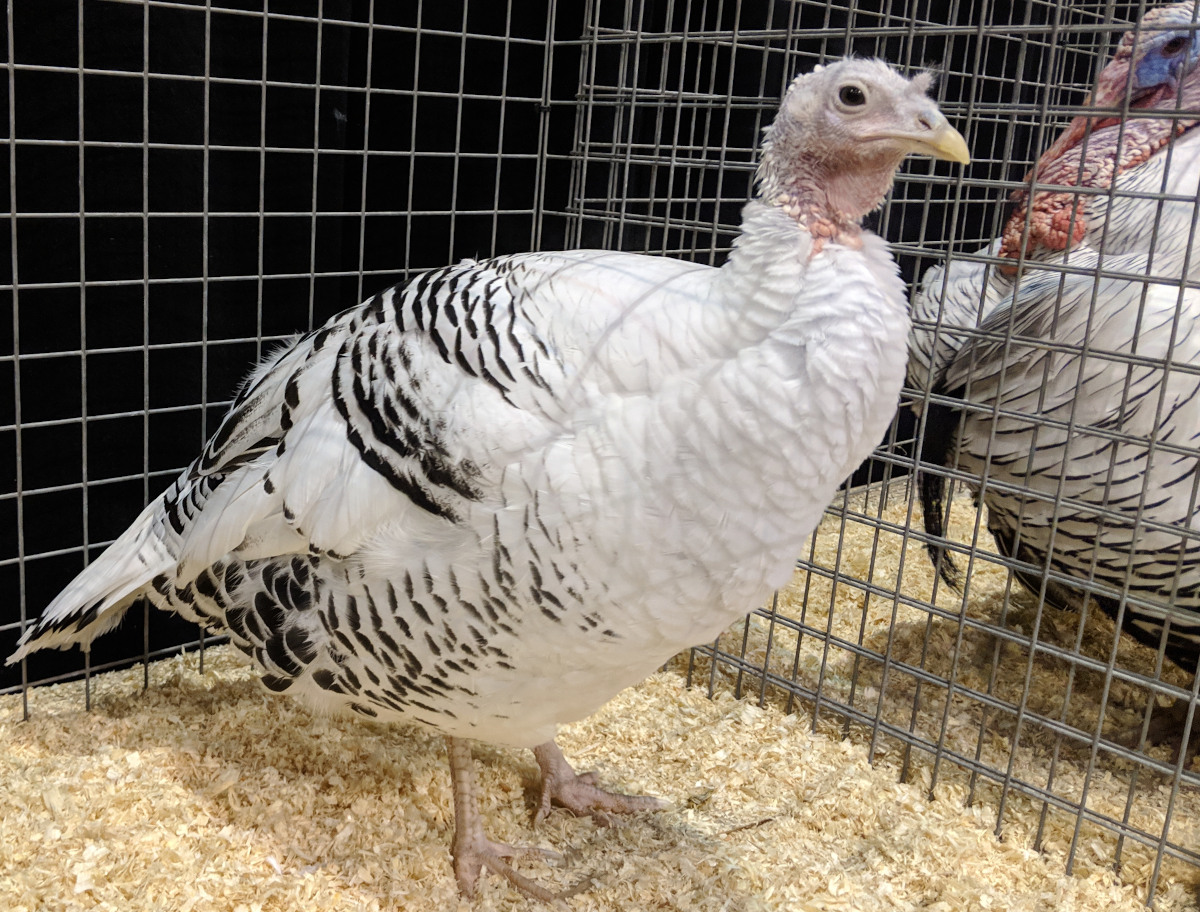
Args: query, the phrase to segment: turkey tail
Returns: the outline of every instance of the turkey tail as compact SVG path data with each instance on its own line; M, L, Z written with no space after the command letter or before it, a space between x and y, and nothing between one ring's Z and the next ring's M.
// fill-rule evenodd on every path
M163 527L158 515L162 508L162 497L148 505L135 522L55 598L19 640L17 649L7 660L8 665L15 663L31 653L46 648L66 648L77 643L87 650L92 640L119 624L128 608L157 575L173 569L175 560L159 533Z
M960 587L961 573L942 543L945 538L945 519L948 505L946 495L948 480L944 474L921 470L920 465L948 466L960 423L960 417L956 410L944 404L930 402L927 406L924 432L920 438L917 456L918 486L921 500L924 528L929 538L925 545L928 554L939 576L956 590Z

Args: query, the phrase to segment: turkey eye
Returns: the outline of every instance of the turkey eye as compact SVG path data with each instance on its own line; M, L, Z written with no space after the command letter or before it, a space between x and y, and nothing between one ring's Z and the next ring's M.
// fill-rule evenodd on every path
M839 99L841 103L849 107L856 107L865 104L866 98L864 91L858 86L854 85L844 85L839 91Z
M1189 42L1185 36L1176 36L1163 45L1162 51L1167 56L1174 56L1182 52L1188 46Z

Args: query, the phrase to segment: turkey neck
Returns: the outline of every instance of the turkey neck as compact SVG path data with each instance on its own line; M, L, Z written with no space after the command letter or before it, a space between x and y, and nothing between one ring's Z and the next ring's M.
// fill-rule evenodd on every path
M798 153L787 172L796 176L784 180L772 161L764 162L762 197L797 222L816 239L818 252L825 239L836 240L849 245L857 244L862 217L879 206L890 190L903 155L888 151L870 155L862 153L852 160L827 159L812 154Z
M863 231L852 246L829 240L814 254L814 238L780 208L752 201L745 209L743 231L704 308L719 315L704 332L725 346L722 357L665 401L658 416L679 443L679 467L662 479L676 509L695 511L708 534L697 539L698 548L712 547L720 538L734 556L764 555L767 564L758 566L777 586L787 575L803 540L843 480L880 441L895 411L904 373L909 320L903 285L882 240ZM698 481L705 485L709 499L700 507L694 491Z

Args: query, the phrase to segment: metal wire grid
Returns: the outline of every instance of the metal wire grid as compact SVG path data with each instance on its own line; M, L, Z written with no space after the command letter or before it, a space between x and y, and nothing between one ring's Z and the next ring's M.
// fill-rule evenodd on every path
M698 2L669 5L595 4L589 10L578 162L571 200L579 225L571 240L721 262L735 234L740 206L749 192L755 139L790 74L850 50L887 57L908 67L939 63L939 104L969 137L974 160L969 172L909 162L876 226L892 242L907 280L948 259L988 259L974 251L999 235L1007 213L1004 201L1084 100L1120 34L1144 13L1145 5L1104 3L956 4L792 4L770 7ZM1074 695L1094 686L1105 695L1122 686L1152 699L1195 699L1195 683L1187 687L1162 679L1163 655L1136 666L1081 650L1078 635L1058 640L1045 634L1055 610L1020 602L1010 571L1021 562L999 557L977 516L969 547L959 550L969 578L957 609L910 595L903 567L884 571L883 538L919 545L925 538L910 489L917 426L901 419L859 480L876 482L831 507L835 556L813 549L798 562L808 576L798 615L774 605L749 618L741 634L693 651L689 673L712 688L728 678L735 688L794 707L797 699L869 731L872 759L895 763L902 777L922 777L933 791L943 783L965 783L966 800L996 806L996 833L1002 836L1018 803L1037 807L1034 843L1046 846L1053 816L1070 822L1068 843L1059 847L1070 871L1081 851L1105 853L1120 868L1134 843L1151 848L1153 861L1139 876L1152 900L1166 858L1200 867L1194 834L1176 818L1200 780L1181 752L1173 761L1132 748L1069 713ZM991 564L1010 572L1000 612L982 617L970 609L970 574ZM1029 678L1034 666L1055 663L1065 698L1054 712L1031 701ZM897 619L904 610L924 617L907 644L889 630L883 645L867 631L873 617ZM869 554L853 567L844 561L846 534L853 526L872 530ZM1116 808L1093 797L1103 778L1119 779ZM959 715L973 718L974 735L957 741L947 735ZM607 55L619 61L603 82L586 65ZM987 684L973 687L960 672L970 663L982 663ZM952 658L935 657L938 630L951 630ZM1019 762L1030 754L1029 742L1038 742L1042 767L1033 773ZM847 616L856 636L834 631L835 610ZM1142 813L1150 795L1165 796L1165 812ZM1012 739L1003 752L984 750L997 736ZM1100 276L1148 279L1105 268ZM908 507L898 522L888 507ZM1096 832L1114 834L1115 840L1096 842Z
M529 20L511 6L479 25L479 4L450 9L425 5L317 2L305 9L150 3L70 3L72 59L24 60L20 48L31 27L12 3L7 15L10 214L12 333L13 412L0 426L17 487L0 495L15 550L0 556L0 576L21 613L0 618L0 647L97 550L188 460L225 405L239 373L265 346L412 272L468 256L562 246L623 247L720 263L734 237L741 204L749 196L758 134L792 73L846 52L879 54L909 68L936 65L940 105L970 139L975 160L968 177L947 166L909 163L876 226L894 244L907 278L990 241L1000 231L1002 201L1083 98L1119 32L1143 12L1140 4L1032 2L1022 5L946 2L627 2L551 3ZM915 681L912 719L921 700L980 706L980 742L1000 718L1019 717L1069 741L1080 736L1068 722L961 683L916 655L832 632L832 614L792 617L772 607L748 621L740 640L697 650L692 661L711 659L708 682L730 672L737 687L806 701L871 730L873 755L899 759L901 775L928 768L930 788L962 769L973 799L998 783L998 833L1013 795L1027 796L1078 821L1157 848L1150 897L1164 856L1200 865L1200 853L1173 835L1169 814L1157 831L1131 823L1129 811L1148 782L1167 782L1173 798L1194 774L1118 745L1103 743L1100 759L1132 766L1124 817L1088 807L1087 791L1066 793L1055 779L1057 747L1045 781L1027 779L944 738L898 720L881 710L889 679ZM872 604L924 611L929 631L940 623L980 632L1033 653L1034 638L1010 626L945 610L877 580L873 545L866 573L810 552L799 563L812 579L861 596L864 621ZM884 517L884 505L908 502L904 479L913 468L912 430L898 425L873 462L874 497L848 497L832 509L842 536L851 523L914 541L913 514L899 524ZM127 83L141 121L129 135L96 136L88 102L92 85ZM72 86L73 126L66 134L21 124L22 101L45 97L41 77ZM66 206L28 198L32 157L64 152L79 190ZM91 225L107 219L135 222L141 256L99 279L91 274L105 240ZM126 156L142 173L135 205L97 204L111 167L104 155ZM98 58L88 35L96 17L122 15L141 47ZM27 238L65 245L74 276L28 274ZM202 251L190 266L160 268L155 244L175 222L189 226L177 245ZM106 406L93 379L102 370L128 373L140 401ZM1036 650L1112 680L1136 674L1039 641ZM160 136L156 118L176 92L192 93L192 123ZM262 50L248 62L220 49L233 21L259 36ZM155 30L176 16L200 55L161 50ZM143 660L173 649L183 633L169 628L157 648L147 628L132 632ZM184 358L197 379L173 401L156 398ZM38 412L49 375L66 367L74 390ZM244 228L236 245L251 256L245 268L222 266L222 240ZM77 669L43 671L35 670L0 692L79 674ZM274 193L283 172L303 174L304 201ZM39 463L76 447L81 460L56 458L68 476L39 479ZM93 671L126 660L131 651L100 642ZM848 688L826 674L840 654L855 663ZM229 117L225 98L248 92L253 117ZM179 182L153 183L172 157L186 164ZM341 196L326 193L335 162L351 175ZM998 562L977 527L971 560ZM348 238L330 260L325 229L335 224ZM143 446L131 461L105 457L140 437ZM106 321L124 313L133 337L114 337ZM48 513L58 538L29 532ZM806 676L800 655L817 650L818 672ZM795 643L795 655L780 663L771 644ZM290 114L279 128L271 120L275 105ZM1160 694L1183 692L1151 679Z
M563 228L545 215L547 174L567 166L573 107L557 117L550 98L557 15L554 6L394 4L342 0L258 5L68 1L8 5L6 11L6 101L10 268L0 287L12 310L0 357L13 393L0 419L3 612L0 616L0 649L8 650L22 626L190 460L227 406L248 366L276 341L422 269L470 257L561 245ZM162 617L94 649L88 674L140 654L144 660L175 649L191 628ZM0 693L79 675L82 661L59 655L0 672ZM550 156L552 130L564 151ZM565 175L552 181L565 194Z
M758 136L792 74L848 52L886 58L912 71L928 65L940 75L939 99L950 116L970 123L976 167L969 182L960 181L950 169L909 165L884 213L883 230L894 213L911 218L911 202L986 202L988 219L970 219L975 236L952 237L949 227L958 210L949 206L921 206L921 218L939 218L939 225L913 225L897 242L901 253L926 256L949 243L984 244L999 225L994 199L1015 186L1052 130L1052 113L1083 100L1116 26L1135 4L1032 2L1015 9L1009 4L942 2L831 3L808 0L786 4L685 2L662 4L593 3L589 6L587 67L606 60L609 82L598 82L591 71L581 74L580 157L571 199L580 224L570 240L720 261L737 231L741 205L749 196Z
M1013 805L1028 798L1041 807L1034 841L1042 846L1050 816L1064 815L1075 820L1068 845L1062 846L1069 870L1082 850L1104 851L1118 867L1134 842L1150 847L1154 854L1144 882L1152 900L1165 858L1200 866L1194 836L1173 815L1200 780L1186 765L1186 753L1168 761L1133 749L1070 716L1072 694L1094 685L1104 693L1126 685L1152 698L1195 700L1195 689L1162 680L1163 655L1135 667L1081 651L1082 619L1074 643L1045 635L1051 609L1019 607L1011 576L998 615L970 614L970 577L975 568L993 564L1009 570L1020 563L997 556L977 516L970 546L962 550L968 580L958 609L948 610L907 593L904 564L881 571L883 538L921 542L907 480L914 468L912 432L900 422L865 476L881 481L869 494L850 495L832 509L835 556L813 550L798 563L809 574L799 617L773 606L747 621L740 638L695 651L693 662L714 659L704 672L711 688L726 673L738 689L756 689L760 700L781 695L789 708L798 698L869 729L872 757L896 762L903 776L924 776L932 791L945 779L965 781L967 801L996 801L996 832L1003 833ZM933 261L980 258L971 251L998 236L1006 212L1001 203L1081 102L1119 34L1144 10L1107 4L1026 5L1021 21L999 21L1001 8L950 9L941 26L924 24L906 33L912 59L922 60L921 46L940 46L947 65L941 106L970 136L974 161L966 180L910 166L878 222L881 233L893 240L907 278L918 278ZM1057 663L1066 697L1054 713L1030 700L1030 675L1035 664ZM869 554L850 566L841 543L854 525L873 530ZM1123 810L1092 802L1098 781L1114 776L1124 783ZM926 617L909 643L896 633L896 620L906 608ZM1042 737L1044 765L1033 774L1017 762L1028 743ZM971 686L961 673L966 664L991 664L986 686ZM960 714L974 718L974 737L954 740L947 729ZM1164 813L1139 817L1140 805L1155 792L1166 797ZM939 628L952 631L952 658L934 656ZM835 610L857 620L855 636L834 631ZM870 636L871 617L891 616L886 638ZM1012 741L1000 758L984 749L999 735ZM1118 836L1100 850L1090 836L1101 830ZM1019 673L1013 689L1005 689L1006 664ZM895 505L909 508L899 523L884 508ZM827 605L815 604L819 581L827 584ZM1067 774L1073 759L1084 766L1081 780ZM1123 444L1145 448L1147 442L1124 435ZM862 51L863 31L853 28L857 50ZM1122 360L1121 354L1093 353L1089 356ZM1171 364L1171 370L1194 371L1195 366ZM890 24L885 10L879 41ZM856 599L860 608L834 607ZM798 43L812 35L788 33ZM853 21L858 10L843 11Z

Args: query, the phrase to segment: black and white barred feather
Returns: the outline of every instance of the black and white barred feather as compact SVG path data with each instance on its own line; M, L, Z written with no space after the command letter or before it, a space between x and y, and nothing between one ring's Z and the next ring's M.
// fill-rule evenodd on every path
M1200 292L1173 284L1045 273L1026 280L1012 299L981 324L979 336L966 343L944 369L936 394L970 403L961 409L936 401L927 406L922 461L956 467L974 479L968 485L987 510L987 524L1001 552L1022 562L1017 574L1028 588L1061 606L1080 605L1089 596L1138 638L1192 671L1200 648L1200 372ZM921 480L927 530L941 536L946 475L926 471ZM935 542L930 551L946 578L957 582L953 560ZM1137 267L1138 257L1109 259L1116 272Z

